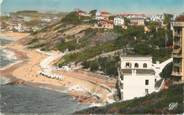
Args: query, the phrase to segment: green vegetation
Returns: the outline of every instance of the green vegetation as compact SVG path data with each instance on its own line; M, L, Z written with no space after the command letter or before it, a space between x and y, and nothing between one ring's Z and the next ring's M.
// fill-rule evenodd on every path
M38 42L39 39L37 38L32 39L28 44L30 44L28 45Z
M76 12L72 12L68 14L61 20L61 21L65 23L72 24L80 24L81 22L81 21L77 15L77 13Z
M38 13L38 11L30 10L24 10L22 11L18 11L15 13L20 14L25 14L34 13Z
M71 12L64 17L61 21L62 22L66 24L71 24L78 25L84 23L85 20L89 20L91 18L89 17L84 17L78 16L76 12L74 11L75 12Z
M86 48L86 49L80 52L74 53L69 54L64 56L62 59L62 60L59 61L59 66L62 66L69 63L74 62L82 62L86 60L94 57L103 53L113 51L117 49L117 48L113 42L106 42L108 43L99 44L93 47Z
M172 71L173 63L172 62L167 65L166 66L163 70L160 76L163 78L167 79L171 78Z
M96 10L92 10L88 13L91 14L92 17L94 18L96 15L97 10L95 9Z
M162 62L163 61L167 59L171 56L171 49L166 47L165 37L166 31L163 29L158 29L157 33L156 31L148 33L144 33L144 27L140 26L136 27L128 27L128 29L124 30L120 30L120 28L119 27L115 27L114 31L120 35L117 39L108 42L102 43L100 43L95 46L91 47L89 40L88 42L84 40L83 39L84 43L78 44L74 41L67 42L62 45L59 46L59 49L62 51L67 48L70 50L73 50L86 47L85 49L79 52L66 55L63 58L59 63L60 66L74 62L78 63L79 62L83 62L98 55L120 49L124 49L125 52L129 55L141 55L146 56L148 55L153 56L154 63L157 60ZM95 68L97 69L92 69L93 71L100 70L99 68ZM168 36L169 40L173 36ZM103 71L107 74L110 74L105 71ZM91 62L93 65L95 64Z
M58 43L56 47L61 51L65 51L67 49L70 51L75 50L89 46L90 40L91 37L95 36L95 35L97 31L94 29L88 29L86 30L85 31L85 36L79 39L75 39L67 42L64 42Z
M78 114L118 114L151 114L181 114L184 112L183 107L183 88L184 84L180 84L178 85L174 85L170 87L168 88L170 89L164 90L162 91L157 93L153 93L145 97L133 99L133 100L122 102L112 104L102 107L95 107L91 108L78 112L75 113ZM174 108L170 110L169 107L170 103L171 105L172 103L177 104Z
M113 30L114 29L113 31L117 33L121 33L122 31L122 27L120 26L114 26Z
M151 32L155 32L156 30L156 28L160 27L160 24L158 22L152 21L148 21L150 22L146 22L148 23L146 24L148 28L149 28Z
M164 24L166 24L168 30L169 28L170 30L170 22L172 21L173 15L171 14L164 14Z
M125 17L124 19L125 21L125 25L128 26L130 22L130 19L129 19Z
M92 71L94 72L99 70L103 72L107 75L113 76L113 78L116 74L117 76L117 65L118 65L117 63L119 59L117 55L117 58L116 56L114 57L100 57L92 61L84 61L82 64L84 68L88 68Z
M144 26L127 26L127 29L123 29L117 25L113 30L99 29L87 29L80 32L76 34L71 36L62 34L69 29L71 29L77 25L86 23L90 24L91 23L95 23L94 17L97 11L95 10L90 11L91 17L86 17L78 16L77 12L72 12L67 14L62 20L43 29L38 32L33 33L35 37L30 43L31 48L39 47L43 49L43 50L47 50L51 49L50 43L53 42L52 48L59 50L63 52L67 50L75 53L70 53L64 56L57 64L61 66L73 63L83 63L85 68L89 68L92 71L101 71L108 75L116 75L116 69L115 71L117 61L116 59L112 59L108 57L104 59L107 64L109 68L104 67L103 63L99 63L104 60L95 59L94 61L89 61L90 59L102 54L121 49L128 55L139 55L146 56L148 55L153 57L154 62L158 60L161 62L171 57L172 36L172 32L167 28L160 28L160 24L153 22L148 22L147 25L149 29L150 27L151 32L144 32ZM167 15L164 23L168 23L171 19L171 15ZM130 20L125 18L126 23L128 24ZM50 34L57 33L53 36L46 33L52 33ZM42 34L43 32L43 38L39 38ZM37 38L40 40L35 40ZM112 72L109 71L112 70ZM109 17L112 18L114 17Z
M134 49L132 54L135 55L142 55L144 56L149 55L153 56L153 60L156 61L163 61L169 58L171 55L172 50L169 48L167 48L167 44L172 40L172 35L167 32L166 30L162 29L158 29L158 31L154 31L149 33L144 33L144 28L140 26L141 27L128 27L128 29L123 31L121 34L121 36L117 39L116 44L118 46L124 49L130 49ZM127 50L127 53L131 55L131 54L132 53ZM166 40L166 36L167 34L167 39L169 40Z
M0 16L0 20L2 21L6 21L10 19L10 17L8 16Z

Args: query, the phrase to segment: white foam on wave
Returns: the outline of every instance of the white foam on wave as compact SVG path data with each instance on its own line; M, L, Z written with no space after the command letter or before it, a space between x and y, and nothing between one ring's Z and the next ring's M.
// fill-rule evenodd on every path
M11 63L6 65L0 68L0 70L4 70L14 65L22 62L21 60L18 60L14 52L11 51L7 49L1 49L3 53L4 54L1 54L3 57L4 55L7 60L11 60L13 62Z
M0 39L2 40L15 41L17 40L13 38L15 37L11 37L4 35L0 35Z
M10 79L3 76L1 76L0 79L0 85L2 85L6 84L10 82ZM1 114L0 113L0 115L1 115Z
M14 52L11 51L7 49L2 49L3 53L5 54L7 59L10 60L17 60L17 58Z

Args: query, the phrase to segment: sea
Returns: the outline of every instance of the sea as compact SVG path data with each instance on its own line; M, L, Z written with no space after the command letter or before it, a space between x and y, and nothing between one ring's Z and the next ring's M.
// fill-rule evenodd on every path
M0 76L0 114L70 114L76 111L87 108L88 106L89 105L81 104L79 103L66 93L62 93L62 92L51 90L45 88L41 88L28 85L9 85L7 84L11 81L9 79L4 76ZM11 64L16 62L17 60L13 52L9 51L8 50L1 47L0 48L0 69ZM0 46L13 42L10 39L6 39L6 37L0 37Z

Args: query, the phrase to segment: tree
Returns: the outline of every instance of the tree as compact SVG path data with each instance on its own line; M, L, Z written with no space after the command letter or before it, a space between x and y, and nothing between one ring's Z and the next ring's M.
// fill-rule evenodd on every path
M74 24L80 24L81 22L80 18L79 17L76 12L71 12L65 16L61 21L65 23Z
M114 16L109 16L109 20L114 20Z
M97 60L93 61L91 61L90 64L90 70L93 71L93 72L98 70L99 69L99 65Z
M129 19L125 17L124 18L125 24L127 27L130 23L130 19Z
M161 77L166 79L167 78L171 78L172 70L173 63L172 62L170 63L167 65L166 65L161 74Z
M152 49L148 46L150 45L146 44L140 43L141 44L137 44L134 46L134 50L136 54L141 55L150 55L152 51Z
M88 13L91 14L92 17L95 17L96 15L97 10L95 9L96 10L92 10Z
M149 21L148 23L147 21L147 27L153 32L155 32L157 27L159 26L158 22L153 21Z
M171 14L164 14L164 19L163 23L166 24L168 31L170 28L170 22L172 21L173 15Z
M120 26L114 26L114 32L118 33L122 33L122 27Z

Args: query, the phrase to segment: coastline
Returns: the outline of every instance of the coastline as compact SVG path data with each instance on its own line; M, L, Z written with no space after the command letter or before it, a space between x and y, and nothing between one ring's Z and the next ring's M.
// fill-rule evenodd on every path
M96 98L96 95L90 93L90 91L95 89L94 93L99 91L99 93L101 92L105 98L108 91L106 91L100 86L98 86L90 81L79 79L79 76L83 76L85 77L86 76L78 73L70 73L61 71L58 73L63 74L64 74L65 78L64 80L59 80L47 78L39 74L39 71L41 71L40 62L44 59L48 57L48 55L44 54L33 49L28 49L23 45L19 42L16 42L19 40L25 38L25 37L30 34L24 33L21 36L21 33L17 33L13 34L12 31L10 35L7 36L11 37L15 37L12 39L17 39L13 42L7 45L5 45L6 48L14 52L20 62L15 63L3 70L0 70L0 74L7 78L11 79L12 82L9 84L25 84L37 86L41 88L44 88L62 92L63 89L65 91L62 93L66 93L73 97L76 100L81 103L87 104L100 103L103 101ZM80 91L80 87L86 87L89 88L85 91ZM1 32L0 36L5 36L9 33L3 34ZM74 85L72 84L78 84L79 86L78 88L77 85ZM91 90L89 91L87 91L87 90Z
M9 41L9 39L14 40L12 41L18 40L25 37L29 35L29 33L25 33L13 32L0 32L0 36L2 37L6 37L6 39L8 39ZM13 38L14 39L12 39L12 38Z

